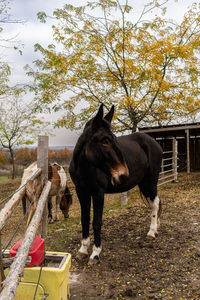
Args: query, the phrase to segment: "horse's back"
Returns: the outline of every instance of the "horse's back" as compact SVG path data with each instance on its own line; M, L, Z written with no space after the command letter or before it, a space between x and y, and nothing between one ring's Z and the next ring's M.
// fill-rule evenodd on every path
M117 137L117 139L121 146L125 145L125 147L129 145L129 146L134 143L134 144L136 143L142 147L146 144L149 144L156 152L161 153L162 153L162 150L160 146L156 140L150 136L148 134L139 132L136 132L128 135L124 135Z
M137 132L135 133L118 137L118 141L123 152L126 157L135 155L142 158L142 153L143 151L147 158L149 163L160 164L160 163L162 159L162 149L158 142L150 136L144 133Z

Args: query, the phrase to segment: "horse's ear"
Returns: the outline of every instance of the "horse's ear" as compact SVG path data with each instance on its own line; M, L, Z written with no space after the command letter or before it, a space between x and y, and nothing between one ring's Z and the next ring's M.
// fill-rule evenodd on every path
M111 123L114 113L114 106L113 104L110 110L106 115L104 118L105 119L109 122Z
M97 114L95 118L97 117L101 119L103 118L103 104L101 104L97 113Z
M102 106L100 106L98 111L92 122L92 127L96 127L96 126L98 127L100 125L103 118L103 104L100 105Z

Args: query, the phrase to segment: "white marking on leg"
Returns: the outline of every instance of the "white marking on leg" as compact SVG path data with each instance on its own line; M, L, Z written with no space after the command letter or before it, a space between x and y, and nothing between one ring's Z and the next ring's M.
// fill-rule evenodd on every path
M148 236L155 237L156 232L157 234L158 222L158 217L159 203L160 201L158 196L156 196L153 202L154 203L151 203L152 212L151 213L151 222L150 229L147 235Z
M93 251L90 257L90 259L94 259L95 256L98 256L98 258L102 249L102 245L101 247L96 247L94 244L93 246Z
M80 253L85 254L87 255L88 253L88 249L90 245L90 237L87 238L82 240L81 242L81 246L79 250Z

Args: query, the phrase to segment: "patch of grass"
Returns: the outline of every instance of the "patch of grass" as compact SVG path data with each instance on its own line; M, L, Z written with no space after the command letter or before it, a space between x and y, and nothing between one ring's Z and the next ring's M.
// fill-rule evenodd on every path
M67 224L71 226L72 225L79 225L81 220L81 218L79 217L71 217L67 220Z
M0 176L0 181L8 180L8 177L6 176Z
M104 214L106 214L110 212L111 211L116 210L120 208L121 208L121 199L116 199L118 200L114 201L108 205L106 205L106 207L104 209Z

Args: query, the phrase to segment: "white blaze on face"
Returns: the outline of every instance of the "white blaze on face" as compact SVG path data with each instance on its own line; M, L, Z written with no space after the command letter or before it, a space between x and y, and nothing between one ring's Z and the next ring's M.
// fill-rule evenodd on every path
M127 166L125 162L124 164L119 164L112 168L111 169L111 173L112 177L111 182L113 186L116 183L120 184L120 176L122 175L129 176L129 171Z

